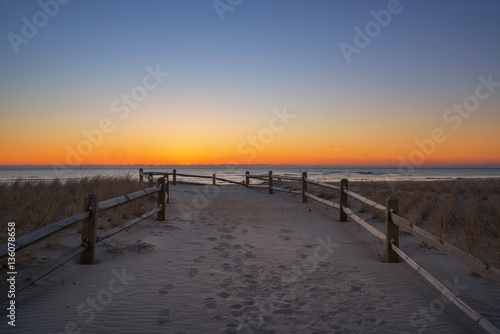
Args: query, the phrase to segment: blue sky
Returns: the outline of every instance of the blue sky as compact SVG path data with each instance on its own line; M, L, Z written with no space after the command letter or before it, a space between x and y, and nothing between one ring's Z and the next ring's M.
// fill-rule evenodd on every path
M348 64L339 46L342 42L354 44L356 25L363 30L367 23L374 20L371 11L386 10L390 1L353 1L245 0L225 13L222 22L211 0L129 1L72 0L59 7L58 13L15 53L8 37L9 32L22 35L23 17L33 20L33 15L42 10L38 1L12 1L0 0L0 100L0 117L10 121L10 127L20 120L45 118L90 124L109 111L109 102L141 81L146 67L160 64L163 71L171 73L167 81L145 102L141 115L148 118L177 119L181 113L198 120L212 118L229 125L242 122L260 124L268 118L270 109L286 105L294 108L304 121L322 123L343 120L376 122L381 117L393 120L395 125L417 124L416 136L424 130L423 123L437 124L444 110L473 91L479 75L491 74L500 79L500 1L445 0L441 1L400 0L400 13L392 16L390 21ZM498 94L484 104L485 114L492 114L498 105ZM314 133L312 128L293 129L297 135ZM483 122L498 121L495 114ZM41 0L48 5L56 0Z

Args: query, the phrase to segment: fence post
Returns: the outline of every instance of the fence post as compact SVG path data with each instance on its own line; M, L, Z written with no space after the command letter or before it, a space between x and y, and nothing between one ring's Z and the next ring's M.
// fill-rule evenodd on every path
M169 178L168 173L165 173L164 175L166 179L165 183L166 185L166 195L167 193L166 203L169 203L170 202L169 187Z
M87 195L85 199L84 211L91 210L91 214L90 217L82 222L82 243L88 240L88 248L80 254L80 264L94 264L95 256L96 233L97 223L98 199L96 195Z
M173 185L176 185L176 169L173 169Z
M307 172L303 172L302 175L302 203L308 203L308 198L305 193L307 192Z
M394 223L391 216L391 211L397 213L398 209L398 202L397 198L391 196L387 198L386 203L386 263L395 263L399 262L399 255L392 249L391 244L394 243L399 248L399 226Z
M340 189L340 200L339 221L342 222L347 222L347 214L343 211L343 207L346 206L347 208L348 204L348 196L346 192L343 190L348 190L348 181L347 179L343 179L341 180Z
M269 186L269 194L273 194L273 184L272 171L269 171L269 182L268 180Z
M161 210L158 213L157 217L157 221L165 221L165 179L166 178L162 177L157 180L158 184L161 188L158 193L158 206L162 205L161 206Z
M148 175L148 183L151 187L153 183L153 177L152 172L149 172Z
M140 168L139 171L139 175L140 181L142 184L143 180L143 168Z
M213 174L213 185L216 185L216 174Z
M249 171L246 171L245 182L245 187L248 187L249 185Z

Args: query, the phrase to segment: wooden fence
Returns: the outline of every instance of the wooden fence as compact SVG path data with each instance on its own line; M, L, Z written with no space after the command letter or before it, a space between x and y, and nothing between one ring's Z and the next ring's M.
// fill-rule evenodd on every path
M50 236L69 228L82 221L81 244L74 247L54 261L46 265L36 272L16 282L16 293L18 293L33 283L73 258L80 254L80 264L93 264L95 260L95 245L99 242L149 217L157 213L157 220L165 220L165 203L168 202L169 195L167 186L168 184L168 178L162 177L157 180L157 185L146 189L100 202L99 203L96 195L87 195L85 199L84 208L83 212L73 216L69 217L17 238L14 243L8 243L0 246L0 259L12 255L13 251L18 251L43 240ZM98 235L97 236L98 214L155 193L159 194L156 208L122 225ZM0 303L7 300L7 290L1 292L0 299Z
M217 181L241 185L244 185L244 181L239 182L218 177L217 178L215 173L211 176L201 175L193 175L189 174L177 173L176 169L173 169L172 173L164 172L146 172L141 168L139 171L139 178L142 183L146 177L149 183L152 184L154 176L162 176L168 179L168 176L171 175L172 177L172 184L175 185L178 183L189 184L201 184L196 182L178 181L177 178L179 177L186 177L206 179L211 179L213 185L217 185Z
M245 178L247 186L252 186L249 180L254 179L266 181L268 185L259 185L269 189L269 194L273 194L273 190L284 191L295 194L300 194L302 198L302 203L308 203L308 199L312 199L325 205L339 209L339 222L347 222L348 216L378 238L385 242L386 254L386 262L391 263L398 262L401 258L466 314L487 331L491 333L500 333L500 330L474 310L420 266L399 248L399 228L425 242L443 253L452 257L462 263L472 271L476 272L500 285L500 269L482 261L463 251L413 224L397 214L398 210L398 200L394 197L387 198L385 207L348 189L348 179L342 179L339 186L307 179L307 172L303 172L301 178L282 177L275 175L270 171L268 175L251 175L247 170ZM385 233L377 229L355 214L349 207L349 198L355 199L386 214L386 226ZM308 185L313 185L332 190L338 191L339 197L339 203L335 203L322 198L308 191ZM291 191L273 186L273 180L299 181L301 191Z
M386 262L391 263L399 262L401 258L459 308L482 327L490 333L500 333L500 330L465 303L407 255L399 247L399 228L425 242L429 245L454 258L470 269L500 285L500 269L495 267L480 260L422 229L398 215L398 200L394 197L387 198L385 206L377 203L348 189L348 180L343 178L338 186L308 179L307 172L303 172L301 177L295 177L274 175L270 170L268 174L252 175L247 171L245 175L245 180L241 182L234 181L218 177L214 174L210 176L196 175L177 173L175 169L171 173L165 172L145 172L141 168L138 175L142 183L146 177L149 184L153 185L155 176L160 176L157 185L134 193L97 203L97 197L93 195L86 196L84 211L77 215L65 219L21 237L14 242L17 251L84 220L82 232L82 243L74 248L54 262L41 269L38 273L19 282L16 291L20 291L77 255L81 254L80 263L85 264L93 264L95 255L95 244L153 215L158 212L158 220L165 220L165 203L169 203L169 176L172 176L172 186L178 183L201 184L177 180L178 177L212 179L212 185L218 185L216 181L241 185L246 187L267 188L270 195L277 191L300 195L303 203L307 203L311 199L339 210L339 222L346 222L349 217L385 243L386 253ZM149 195L158 192L158 207L124 224L101 235L96 236L97 214L101 212ZM377 229L354 213L349 207L349 201L351 197L386 214L386 224L385 233ZM312 194L309 190L309 185L315 186L339 192L339 204ZM295 183L300 190L286 189L274 185L274 180ZM0 247L0 258L7 256L9 252L7 243L5 244ZM252 179L260 180L261 184L251 184Z

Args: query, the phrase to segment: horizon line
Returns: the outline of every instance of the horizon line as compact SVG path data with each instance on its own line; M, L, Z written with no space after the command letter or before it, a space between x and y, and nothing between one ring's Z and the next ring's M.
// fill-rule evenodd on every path
M145 168L181 167L198 168L210 167L221 168L227 168L228 166L237 167L262 168L267 167L296 168L303 168L307 167L312 168L404 168L408 166L388 165L336 165L314 164L308 165L286 164L202 164L96 164L74 165L35 165L31 164L17 165L4 165L0 164L0 169L3 168ZM437 168L500 168L500 164L486 164L446 164L434 165L410 166L414 169Z

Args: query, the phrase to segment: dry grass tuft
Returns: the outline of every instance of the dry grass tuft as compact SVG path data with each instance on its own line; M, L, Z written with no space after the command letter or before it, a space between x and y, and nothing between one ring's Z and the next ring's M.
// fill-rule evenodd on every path
M127 245L127 249L135 251L138 253L148 252L153 250L153 249L157 246L151 243L147 242L146 242L141 239L138 239L135 244L128 246Z
M490 216L489 214L490 219L488 221L487 227L490 232L494 237L499 238L500 238L500 196L496 195L494 195L489 197L489 204Z
M143 241L141 237L135 243L128 245L125 244L120 240L113 239L109 240L104 240L102 243L105 248L107 252L117 254L124 254L124 250L128 250L133 251L138 253L142 253L151 251L157 246L151 243Z
M389 192L385 190L373 194L372 198L366 197L380 204L385 206L387 198L391 195L390 194ZM370 210L372 214L371 218L374 219L378 220L385 221L386 217L385 213L377 209L370 206Z
M435 194L423 195L420 193L414 197L414 200L408 214L409 221L416 226L420 226L430 215L434 207L435 201Z
M443 238L447 235L449 231L451 226L457 222L456 207L456 197L453 195L447 194L444 199L440 201L438 206L436 209L434 218L435 224L435 233L438 237Z

